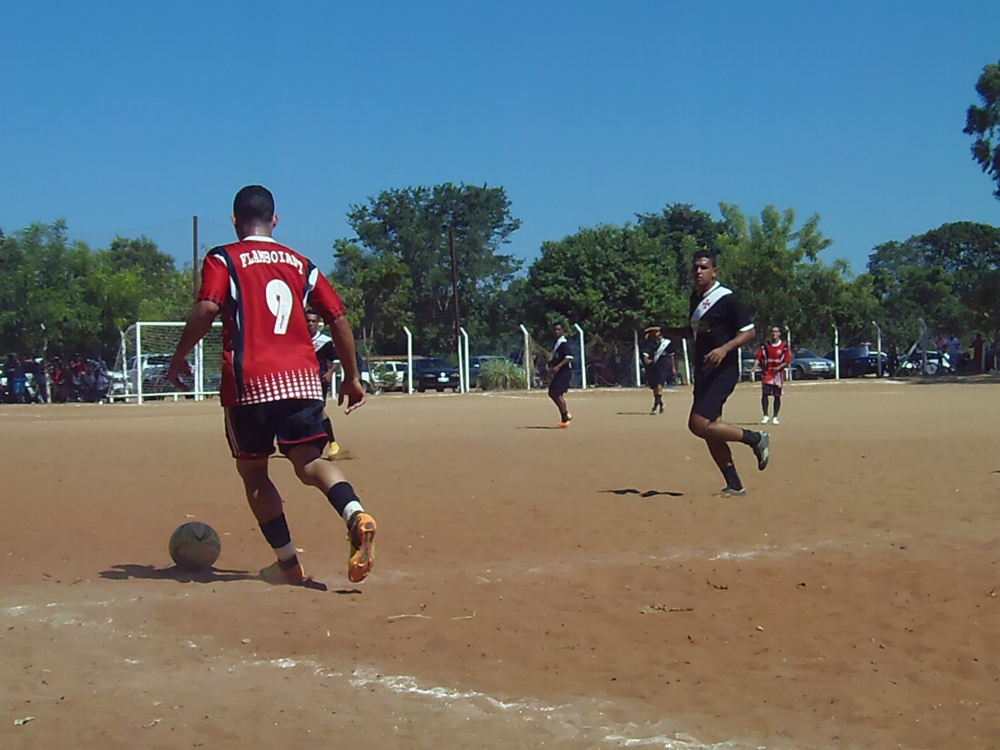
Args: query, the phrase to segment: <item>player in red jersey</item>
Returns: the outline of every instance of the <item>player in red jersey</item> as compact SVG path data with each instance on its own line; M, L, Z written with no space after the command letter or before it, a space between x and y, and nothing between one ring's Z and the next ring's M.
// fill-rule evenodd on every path
M366 403L356 364L354 338L339 297L315 265L295 251L276 242L271 235L278 222L271 193L261 186L246 186L237 193L231 218L239 241L212 249L205 258L201 288L171 362L167 377L181 388L191 373L186 357L220 314L223 322L223 342L221 398L228 441L250 506L278 561L260 571L268 582L304 585L309 581L297 557L286 520L280 494L268 475L268 463L277 438L278 449L290 460L300 481L319 489L345 521L351 546L347 576L353 583L365 579L374 561L375 521L364 509L339 467L320 459L328 439L322 423L324 403L319 367L304 313L308 304L326 321L344 367L344 379L339 391L338 405L347 401L346 414Z
M771 341L764 343L755 354L754 368L763 367L761 404L763 413L762 424L766 424L770 421L774 424L779 424L779 413L781 406L781 396L785 375L785 371L791 362L791 353L787 343L781 340L781 329L777 326L773 326L770 331ZM768 417L768 400L769 396L774 398L773 418Z

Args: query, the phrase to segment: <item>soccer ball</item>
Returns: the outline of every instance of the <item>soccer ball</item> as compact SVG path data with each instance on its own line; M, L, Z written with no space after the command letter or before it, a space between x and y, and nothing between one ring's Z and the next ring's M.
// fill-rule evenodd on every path
M190 571L197 571L211 568L219 556L221 549L221 542L217 533L212 527L205 523L192 521L183 524L174 531L169 542L169 554L178 567Z

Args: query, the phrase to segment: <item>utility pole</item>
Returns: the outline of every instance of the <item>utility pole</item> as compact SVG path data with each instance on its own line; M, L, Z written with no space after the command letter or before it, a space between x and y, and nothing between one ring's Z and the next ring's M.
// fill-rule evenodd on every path
M198 262L198 217L193 215L192 229L193 233L192 238L192 245L193 257L192 268L193 300L196 302L199 290L199 284L198 279L199 275Z
M449 242L452 264L452 274L454 298L455 332L457 346L461 347L461 336L460 329L461 327L457 280L457 261L454 240L454 230L449 228Z

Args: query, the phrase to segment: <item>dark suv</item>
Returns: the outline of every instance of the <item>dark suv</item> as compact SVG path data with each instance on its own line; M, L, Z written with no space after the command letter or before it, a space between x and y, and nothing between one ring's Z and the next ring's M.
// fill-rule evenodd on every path
M459 371L446 360L441 358L413 359L413 371L414 387L419 393L431 389L442 392L449 387L458 393L461 387Z
M879 355L877 351L855 346L839 349L840 358L839 362L840 376L846 378L862 377L869 374L879 374ZM887 358L883 353L881 366L883 375L887 369ZM825 358L834 361L834 352L829 352Z

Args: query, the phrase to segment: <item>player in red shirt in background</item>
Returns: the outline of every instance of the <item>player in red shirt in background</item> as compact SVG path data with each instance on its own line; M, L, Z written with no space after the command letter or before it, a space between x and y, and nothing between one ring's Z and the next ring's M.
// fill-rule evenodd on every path
M328 440L323 424L323 388L305 312L309 305L326 321L345 370L337 404L347 403L347 414L365 404L365 394L357 371L354 340L341 300L317 267L305 257L273 240L272 232L278 221L271 192L260 186L246 186L237 193L231 218L239 241L212 249L205 258L201 288L171 362L167 377L181 388L191 373L186 357L221 312L223 324L223 341L221 397L228 441L250 506L278 561L260 571L261 577L271 583L305 585L309 580L296 556L279 493L269 476L268 466L276 438L279 450L291 461L299 480L320 490L347 524L350 549L348 576L353 583L365 579L374 561L375 520L364 510L354 490L338 467L320 458Z
M763 344L755 354L754 368L763 367L761 404L763 413L762 424L766 424L770 421L774 424L780 424L778 415L781 407L781 395L785 377L785 371L791 362L791 353L787 343L781 340L781 331L779 327L773 326L770 331L771 341ZM774 401L773 418L768 417L768 396L773 396Z

